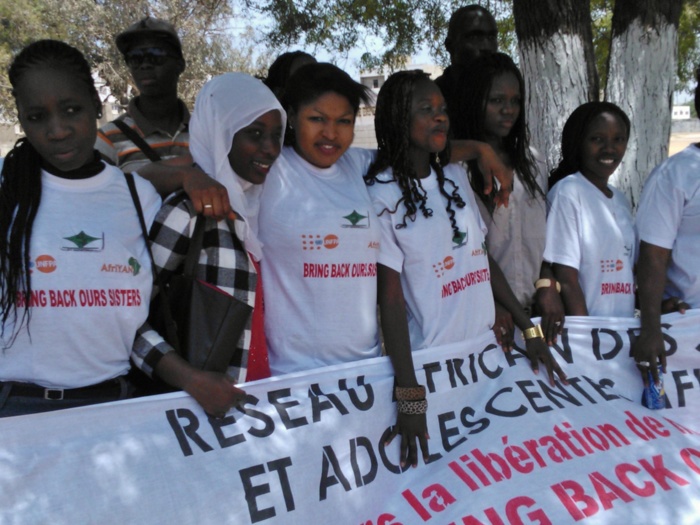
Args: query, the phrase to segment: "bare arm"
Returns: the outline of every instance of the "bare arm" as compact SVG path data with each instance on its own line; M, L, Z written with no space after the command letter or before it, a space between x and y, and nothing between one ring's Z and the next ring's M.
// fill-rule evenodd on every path
M641 310L641 333L632 345L632 353L637 363L642 362L649 363L654 381L658 381L658 374L657 365L660 360L665 372L666 359L660 321L662 301L666 280L666 271L671 252L670 250L642 241L640 245L640 253L637 266L638 293ZM642 367L642 375L645 385L647 382L646 367Z
M538 312L542 319L542 326L546 341L550 346L556 343L558 334L561 334L565 321L565 312L563 303L560 294L556 288L556 279L553 271L549 263L543 261L541 265L540 274L540 279L550 279L551 286L537 289L535 295L535 302Z
M558 264L553 264L552 267L554 274L561 286L561 297L564 304L566 315L579 316L589 316L584 295L578 280L578 270L569 266Z
M405 303L399 273L379 263L378 268L378 292L381 322L385 346L394 367L397 386L406 388L418 386L412 359ZM401 433L401 465L408 463L417 466L417 449L414 441L418 440L424 460L427 460L428 454L427 440L428 438L426 418L425 414L419 415L410 415L398 413L397 421L387 442L391 441L397 434Z
M515 296L512 291L497 263L489 256L491 283L494 299L504 307L510 311L514 323L523 331L534 326ZM556 373L561 381L566 383L566 376L552 356L549 348L542 338L534 338L525 340L527 353L533 370L537 374L539 370L539 360L545 364L550 383L554 385L554 374Z
M450 162L460 162L464 161L477 160L479 168L484 178L484 193L488 194L492 192L494 179L498 180L500 184L500 188L495 198L496 206L503 205L507 207L510 193L513 186L513 171L505 166L491 146L482 142L470 140L454 140L450 142L451 152Z
M245 392L235 387L233 383L226 375L219 373L202 371L193 367L175 352L167 352L159 361L155 368L155 373L167 383L188 393L199 403L207 414L216 417L222 417L234 406L241 402L245 397Z
M194 164L191 154L151 163L139 168L138 174L151 182L159 193L164 197L182 188L190 198L198 214L214 217L219 220L231 215L231 209L227 190L223 185L210 177Z

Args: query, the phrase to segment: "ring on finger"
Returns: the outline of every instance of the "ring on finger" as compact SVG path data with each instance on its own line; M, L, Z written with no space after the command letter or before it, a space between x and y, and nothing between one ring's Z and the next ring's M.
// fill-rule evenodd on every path
M504 335L508 332L507 331L502 325L499 329L501 334Z
M562 322L561 321L557 321L554 323L556 327L557 327L561 326Z
M204 204L204 209L214 208L212 204Z
M635 364L640 367L650 367L650 362L646 361L639 361Z

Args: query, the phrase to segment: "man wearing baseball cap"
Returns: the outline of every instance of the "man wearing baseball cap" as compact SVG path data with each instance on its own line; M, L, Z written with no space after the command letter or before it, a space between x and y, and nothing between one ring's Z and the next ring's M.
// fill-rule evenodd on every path
M163 197L183 187L200 213L204 202L215 202L222 213L230 209L225 188L192 165L192 160L189 154L189 139L188 126L190 115L185 103L178 97L178 80L186 66L180 39L174 27L168 21L147 17L130 26L116 37L116 46L123 55L139 94L129 102L126 113L101 128L98 133L96 148L107 162L114 164L126 172L136 172L151 181Z

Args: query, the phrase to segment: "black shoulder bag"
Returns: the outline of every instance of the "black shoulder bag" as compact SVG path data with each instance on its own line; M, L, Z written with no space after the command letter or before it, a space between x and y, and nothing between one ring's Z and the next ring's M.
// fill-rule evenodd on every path
M253 308L249 305L222 291L215 286L199 280L195 277L196 266L202 246L205 218L198 216L182 274L173 275L168 283L163 283L157 270L148 241L148 233L132 175L126 174L127 181L139 218L148 249L154 280L159 289L158 299L151 304L149 322L179 354L197 369L226 373Z

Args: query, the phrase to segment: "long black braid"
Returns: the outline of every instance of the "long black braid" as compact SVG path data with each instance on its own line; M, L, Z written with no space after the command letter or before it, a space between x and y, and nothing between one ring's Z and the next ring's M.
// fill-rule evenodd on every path
M42 192L41 175L42 159L30 142L24 138L19 140L5 158L0 178L0 281L2 288L0 295L0 336L4 337L8 323L14 328L7 346L11 346L22 326L30 321L31 311L29 307L31 295L31 262L30 245L34 221L40 205ZM25 47L13 60L8 73L14 97L20 81L26 72L35 68L50 68L70 71L87 86L92 97L99 107L99 99L88 63L78 50L62 42L53 40L40 40ZM23 310L21 317L17 316L19 307Z
M375 131L378 144L378 154L364 179L367 184L397 182L403 195L396 205L394 209L386 209L381 212L396 213L401 203L405 204L405 212L401 222L395 228L403 228L407 226L407 220L415 221L418 210L428 219L434 213L427 205L427 194L423 188L411 162L410 149L411 110L414 90L417 83L430 80L427 74L419 70L397 72L390 76L382 87L377 98L375 117ZM463 208L465 204L454 182L444 176L443 166L449 163L450 152L449 143L445 150L430 156L430 165L436 173L440 192L447 200L447 210L453 230L453 238L459 237L460 233L456 222L453 204L459 208ZM378 180L377 175L389 168L393 168L393 179L389 181Z

